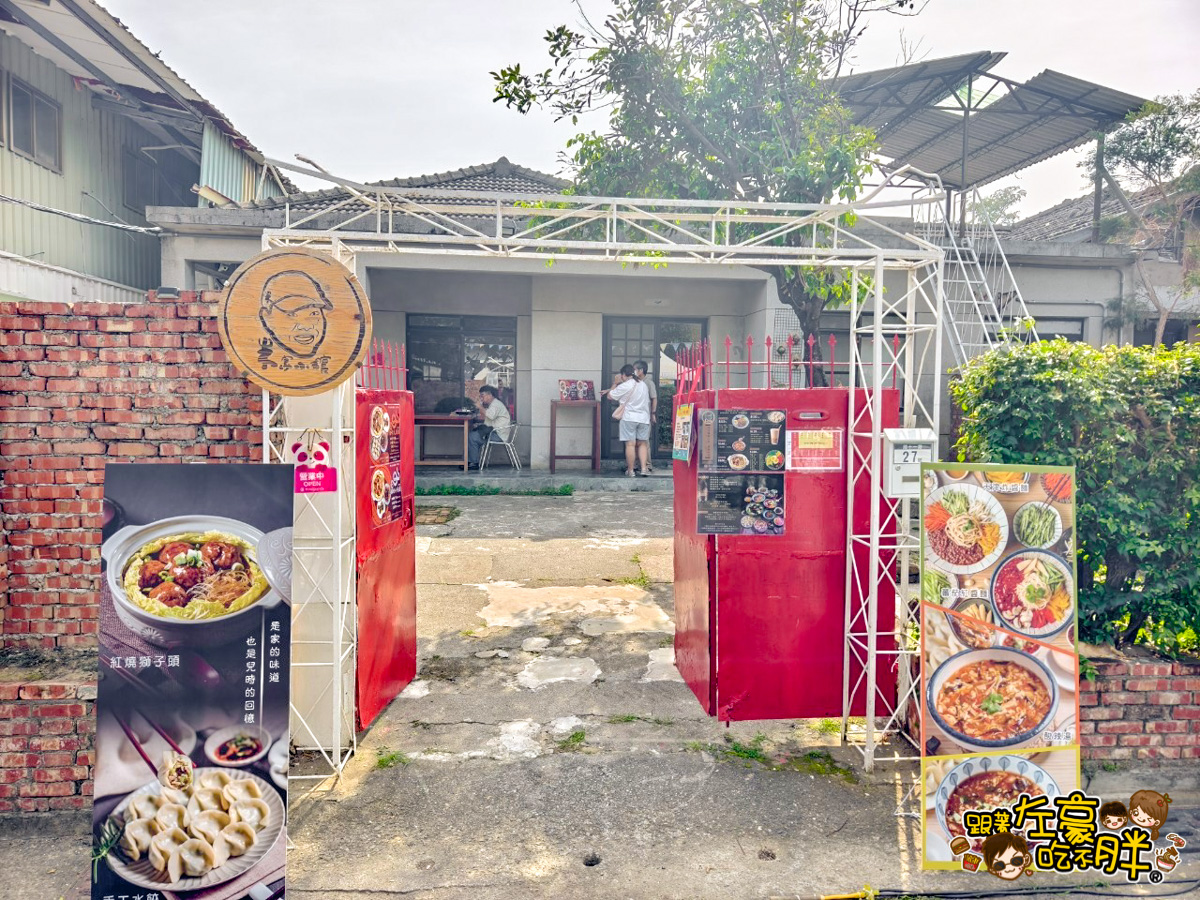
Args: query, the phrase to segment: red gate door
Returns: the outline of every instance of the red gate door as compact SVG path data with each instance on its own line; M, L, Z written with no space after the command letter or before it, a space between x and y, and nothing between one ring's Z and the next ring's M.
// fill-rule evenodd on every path
M398 693L416 676L416 636L413 401L411 391L360 388L356 389L356 531L358 634L356 687L358 728L366 728Z

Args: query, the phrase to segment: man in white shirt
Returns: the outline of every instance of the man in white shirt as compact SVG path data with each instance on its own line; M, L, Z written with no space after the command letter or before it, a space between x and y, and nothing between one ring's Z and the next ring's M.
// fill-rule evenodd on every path
M468 439L468 460L470 469L478 469L482 448L486 441L498 442L508 438L511 424L511 416L503 402L499 400L497 389L488 384L480 388L480 408L483 418L483 423L471 432Z

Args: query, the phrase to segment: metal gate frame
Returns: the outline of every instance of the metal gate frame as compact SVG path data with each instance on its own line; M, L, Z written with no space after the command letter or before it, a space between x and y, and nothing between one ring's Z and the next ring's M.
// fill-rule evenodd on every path
M903 718L917 687L907 676L917 649L910 636L918 594L908 587L908 569L919 543L912 529L918 518L914 500L899 501L894 508L899 527L895 535L881 535L882 465L881 387L896 374L903 380L903 426L939 428L945 250L882 216L901 216L912 224L943 220L946 195L938 178L907 166L887 172L855 202L823 204L766 203L736 200L717 202L402 188L363 184L283 161L267 160L273 166L337 184L347 194L298 212L285 205L285 226L263 231L263 249L301 246L328 252L354 271L359 254L491 257L497 259L606 261L622 265L804 266L845 270L852 275L849 423L854 436L869 438L870 453L851 450L849 475L843 737L861 750L865 770L871 772L882 745L903 735ZM353 661L353 603L330 643L329 663L335 676ZM339 522L331 524L318 549L341 576L353 569L341 561L346 546ZM854 532L853 487L865 479L871 488L870 533ZM896 623L877 622L878 587L886 577L897 588L900 614ZM897 697L881 693L875 676L889 654L902 679ZM321 747L326 759L339 773L354 746L353 727L339 749ZM272 435L290 433L286 425L275 425L264 396L264 459L270 459ZM906 289L894 299L885 296L883 281L888 272L905 272ZM851 698L865 689L868 713L862 722L850 721ZM348 430L335 399L329 401L330 427L340 438ZM894 633L898 650L882 655L877 646L879 633ZM855 387L870 389L873 402L856 409ZM908 748L893 747L887 759L915 758ZM342 220L327 228L305 228L335 214ZM932 376L931 402L921 399L923 378ZM867 564L853 565L854 547L867 549ZM864 358L859 343L871 337L871 358ZM342 471L346 464L339 439L337 454ZM343 700L331 698L336 719ZM895 346L885 346L888 335L899 339ZM857 288L869 286L860 302Z

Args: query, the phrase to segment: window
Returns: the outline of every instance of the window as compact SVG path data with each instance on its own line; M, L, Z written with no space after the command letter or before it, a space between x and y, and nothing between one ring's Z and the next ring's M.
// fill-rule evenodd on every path
M418 315L410 314L407 325L407 347L410 384L417 412L448 412L478 402L479 390L486 383L498 388L500 398L515 417L515 375L516 319L507 317Z
M61 108L51 100L18 80L9 78L9 133L11 146L14 151L56 171L61 170Z
M1172 318L1167 320L1164 330L1162 344L1168 348L1176 343L1189 340L1189 322L1185 320ZM1133 342L1134 346L1153 346L1157 325L1157 316L1143 320L1135 326Z
M144 216L146 207L155 205L157 201L156 192L157 182L155 166L139 152L127 151L123 155L123 187L124 205Z
M1084 341L1084 320L1075 318L1069 319L1057 319L1036 317L1035 326L1038 338L1045 341L1060 338L1064 338L1069 341Z

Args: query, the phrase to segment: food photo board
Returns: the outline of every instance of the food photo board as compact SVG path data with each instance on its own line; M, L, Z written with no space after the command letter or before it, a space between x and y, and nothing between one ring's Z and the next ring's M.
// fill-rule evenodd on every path
M102 558L93 839L92 900L139 896L149 900L244 897L257 885L271 893L284 890L287 804L293 490L292 465L182 465L136 464L106 466Z
M922 465L920 741L924 760L984 760L996 755L1025 761L1019 769L1028 773L1072 768L1071 784L1078 785L1079 666L1075 648L1077 625L1074 472L1072 468L946 463ZM962 855L970 850L958 841L956 854L949 848L959 835L954 817L937 811L936 796L946 784L931 785L927 777L925 867L960 869ZM997 806L999 793L1015 786L1027 786L1027 778L1001 778L991 772L986 793L958 788L953 806L980 792ZM1047 781L1066 791L1062 776ZM962 781L963 767L951 781ZM1017 792L1003 802L1016 802Z
M782 410L731 409L727 410L703 409L698 414L699 472L697 480L697 534L769 537L783 535L785 530L784 448L786 439L786 413ZM697 440L692 433L690 442Z

